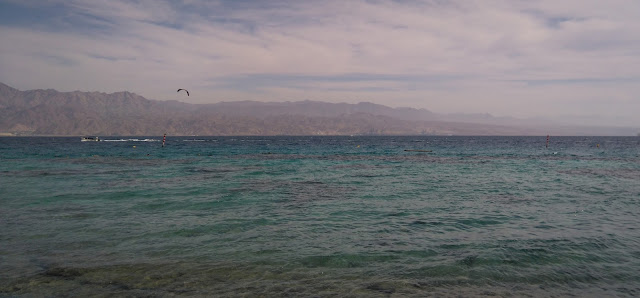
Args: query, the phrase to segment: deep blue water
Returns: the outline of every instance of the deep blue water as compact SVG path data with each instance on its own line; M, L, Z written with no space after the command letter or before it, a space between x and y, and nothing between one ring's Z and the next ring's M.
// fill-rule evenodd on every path
M640 292L640 137L551 137L548 149L545 145L546 137L406 137L168 137L164 149L160 137L108 138L102 142L80 142L80 138L54 138L48 137L0 138L0 296L102 296L274 296L318 297L531 296L639 296Z

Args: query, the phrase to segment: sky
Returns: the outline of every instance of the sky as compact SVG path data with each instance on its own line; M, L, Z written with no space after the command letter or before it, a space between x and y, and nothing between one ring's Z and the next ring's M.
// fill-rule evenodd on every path
M289 101L312 100L349 103L370 102L396 107L424 108L437 113L481 113L522 118L552 118L597 125L640 126L640 0L401 0L237 1L173 0L0 0L0 82L21 90L52 88L61 91L134 92L150 99L205 103L246 100L267 101ZM179 88L189 89L191 96L175 92Z

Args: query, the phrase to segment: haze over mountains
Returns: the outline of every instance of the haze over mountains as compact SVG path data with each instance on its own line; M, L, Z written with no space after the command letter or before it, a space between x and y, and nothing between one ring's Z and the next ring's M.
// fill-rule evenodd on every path
M226 102L211 104L191 104L175 101L162 101L150 100L131 92L118 92L109 94L97 92L60 92L51 89L21 91L0 83L0 134L5 135L109 136L116 135L125 136L176 135L202 135L213 136L244 135L547 135L635 135L640 129L628 127L597 127L571 126L508 118L499 118L486 114L467 114L445 115L434 113L424 109L396 108L365 102L354 104L311 101L285 102L260 102L256 101Z

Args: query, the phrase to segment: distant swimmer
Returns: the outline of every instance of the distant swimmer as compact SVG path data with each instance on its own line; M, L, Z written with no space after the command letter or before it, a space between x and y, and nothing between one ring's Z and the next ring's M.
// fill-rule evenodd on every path
M182 90L186 92L188 96L190 96L189 93L189 91L185 89L181 89L183 88L177 90L177 92L180 92Z

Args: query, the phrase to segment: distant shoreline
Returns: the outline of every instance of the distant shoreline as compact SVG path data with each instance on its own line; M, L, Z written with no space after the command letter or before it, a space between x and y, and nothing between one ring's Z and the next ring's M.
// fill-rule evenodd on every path
M200 136L186 135L167 135L167 137L175 138L176 137L201 138L225 137L546 137L546 135L432 135L390 134L388 135L204 135ZM72 138L78 138L96 135L17 135L9 133L0 133L0 138L5 137L17 137L21 138L36 137L49 137ZM640 137L640 134L636 135L550 135L553 137L633 137L631 138ZM151 137L161 137L164 135L147 134L149 135L97 135L101 138L128 138Z

